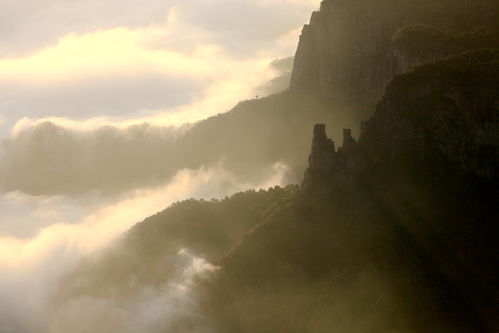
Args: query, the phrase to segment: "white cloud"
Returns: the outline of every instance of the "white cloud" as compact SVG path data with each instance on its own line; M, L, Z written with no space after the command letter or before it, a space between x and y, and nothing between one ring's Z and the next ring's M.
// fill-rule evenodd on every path
M228 110L239 101L255 96L252 88L273 77L267 66L272 59L291 55L295 49L300 27L307 19L310 11L318 6L319 1L265 0L192 0L148 1L146 5L140 0L75 0L70 2L61 0L5 0L0 11L0 112L5 124L0 125L0 137L21 118L28 117L34 119L60 117L81 121L98 118L114 125L147 122L160 124L194 121ZM30 52L17 52L28 47Z
M139 294L133 298L123 299L85 295L86 296L73 297L56 309L50 320L48 333L64 333L68 331L86 333L106 333L110 332L133 333L137 332L152 333L166 332L185 333L214 333L208 321L201 315L197 305L197 298L190 288L193 278L215 270L215 268L204 260L191 254L186 249L175 255L178 268L183 271L176 280L166 282L163 286L143 288ZM189 324L185 328L179 327L180 320L188 320Z
M118 119L137 118L141 121L152 113L157 118L186 109L196 110L194 119L201 119L212 114L214 109L221 113L239 100L250 97L254 86L272 76L267 67L272 58L266 55L245 59L234 59L215 44L200 43L192 50L182 52L163 49L151 49L147 45L156 33L169 34L168 27L151 27L146 29L132 30L123 28L97 32L81 36L73 34L62 38L57 45L50 47L25 58L0 59L0 85L3 98L0 104L0 113L10 118L31 116L37 118L48 116L66 116L78 119L85 119L101 116ZM214 104L210 109L206 104Z
M99 30L107 30L119 27L129 27L134 28L162 24L172 8L176 8L183 21L200 28L207 33L203 37L213 39L225 38L222 44L233 47L237 44L253 44L267 47L280 33L290 30L290 26L301 25L308 18L310 11L318 7L320 0L159 0L108 0L104 1L98 0L3 0L0 15L0 54L17 54L38 49L48 44L52 44L59 38L71 32L83 34ZM244 42L226 38L231 36L244 36Z
M26 267L28 263L45 264L47 258L56 253L61 254L63 249L84 253L90 253L101 247L142 219L153 214L173 202L188 198L218 198L244 189L268 187L274 185L282 185L283 176L285 169L277 164L272 170L271 175L259 184L240 184L235 177L221 166L213 169L187 170L181 170L167 184L157 188L139 189L118 197L127 197L104 207L85 217L80 222L66 223L62 221L58 221L41 230L37 236L31 239L20 239L9 237L0 238L0 267L6 267L21 268ZM39 199L45 206L42 214L53 214L56 218L59 216L57 210L60 206L60 200L53 200L53 204L46 198ZM35 198L20 197L16 193L10 194L12 203L12 196L17 196L17 203L22 203L30 205Z
M58 278L73 267L82 256L87 256L108 245L126 230L145 217L153 214L175 201L190 198L217 198L249 188L259 188L282 184L284 171L283 166L277 165L270 169L267 177L259 184L242 184L221 166L212 169L188 170L179 171L169 182L158 187L136 190L120 196L113 202L90 213L78 220L67 223L63 221L46 226L34 237L22 239L0 235L0 326L8 323L22 331L21 326L28 332L44 332L43 328L53 317L45 313L47 302ZM76 310L85 306L85 318L93 318L88 324L95 323L100 314L107 314L106 322L116 326L120 321L112 322L112 315L118 315L118 320L122 310L129 315L133 311L139 309L145 317L127 321L133 327L156 324L150 319L163 320L162 315L174 316L177 312L168 313L169 308L159 309L161 317L150 312L159 310L153 303L170 302L176 294L162 294L155 298L148 294L117 312L104 312L117 310L113 299L78 299L74 305L62 309L57 322L60 328L69 323L75 325L81 317L72 318ZM45 211L58 210L62 199L31 198L13 193L10 201L16 201L18 211L24 205L32 206L34 200L42 200ZM176 281L178 292L186 291L191 276L210 267L198 258L192 258L181 281ZM77 216L82 215L75 199L73 203ZM96 332L82 328L80 332ZM21 215L16 222L23 223ZM54 328L51 332L62 332ZM70 216L66 213L58 216ZM97 312L90 309L102 309Z
M112 186L122 186L125 182L119 172L134 170L141 156L159 156L160 163L149 163L156 168L164 167L162 149L186 129L179 124L196 121L228 110L239 101L254 96L253 87L273 77L267 66L272 59L290 55L294 52L301 25L307 21L310 11L318 6L319 0L74 0L2 0L0 15L0 138L5 137L8 129L13 131L0 152L2 173L1 188L11 181L27 184L33 182L41 186L64 186L66 176L83 183L88 181L88 173L103 165L111 172L101 174L117 181ZM159 186L144 188L143 182L135 183L136 190L105 196L90 192L83 196L32 197L17 191L0 195L0 331L5 332L66 332L65 323L74 330L72 316L81 317L81 302L96 310L88 315L88 324L101 312L109 317L139 313L134 330L143 332L144 325L166 315L171 300L169 295L154 297L145 289L143 302L131 304L115 313L102 311L110 305L109 300L83 300L59 314L65 321L58 321L62 326L44 326L49 318L44 311L45 302L58 278L80 258L106 246L135 223L163 208L173 201L189 197L218 197L247 188L265 187L283 182L284 167L276 165L260 183L243 184L222 167L178 171L176 176L167 183L160 176L152 180ZM137 153L130 159L119 160L120 152L133 150ZM130 135L139 139L140 144L130 148Z

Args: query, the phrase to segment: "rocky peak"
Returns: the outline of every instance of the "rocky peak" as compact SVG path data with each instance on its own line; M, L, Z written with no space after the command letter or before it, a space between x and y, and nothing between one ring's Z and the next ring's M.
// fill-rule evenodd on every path
M353 138L351 129L344 129L343 132L343 142L342 151L346 153L348 153L352 152L356 143L354 138Z
M302 187L306 191L315 191L319 189L324 189L331 188L323 185L329 182L343 182L350 179L353 168L354 170L352 156L356 142L352 135L351 129L343 129L344 138L343 145L340 149L336 150L334 141L327 137L325 124L315 124L313 131L313 135L311 153L309 157L309 166L306 171Z
M310 168L317 170L326 170L331 168L333 164L335 155L335 145L333 141L327 137L326 132L326 126L323 124L318 124L314 126L313 134L312 147L311 153L309 159L309 164Z
M332 8L336 1L334 0L323 0L321 3L320 7L320 11L323 12L328 10Z

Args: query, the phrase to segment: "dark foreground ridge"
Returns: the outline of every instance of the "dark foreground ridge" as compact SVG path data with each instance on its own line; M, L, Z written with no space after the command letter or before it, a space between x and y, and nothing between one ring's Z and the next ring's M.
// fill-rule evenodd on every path
M163 286L179 276L179 268L187 264L180 250L187 249L217 266L218 270L197 279L194 288L200 311L177 314L173 331L183 333L209 328L218 333L284 332L289 333L337 333L394 332L429 333L492 333L497 331L498 292L497 256L499 240L497 236L499 174L498 170L499 84L499 50L480 50L427 65L393 80L371 119L364 124L358 140L354 140L349 130L345 130L342 147L338 149L328 137L323 123L314 127L309 164L302 185L241 193L222 200L203 201L189 200L176 204L132 228L121 242L97 259L86 262L60 283L56 304L62 307L82 297L112 298L119 302L140 301L145 289L160 294Z
M499 51L485 50L472 52L422 67L393 81L372 119L365 123L358 142L353 139L349 130L345 130L343 146L336 150L334 142L327 137L323 123L314 126L311 152L300 195L279 208L245 238L243 243L219 262L221 268L213 280L206 281L209 297L205 307L212 318L216 318L220 332L389 332L393 331L449 333L492 332L497 328L497 273L494 268L497 261L498 245L496 222L499 218L497 210L498 166L497 162L499 117L496 103L499 93L497 82Z
M388 0L326 0L303 32L297 53L290 92L240 104L231 112L200 123L171 148L180 164L172 166L172 171L184 166L197 167L226 155L229 167L249 175L272 162L286 161L301 175L305 167L313 123L312 147L302 185L241 193L219 201L189 200L175 204L132 228L123 240L99 258L87 261L60 283L56 302L60 307L88 297L111 299L122 305L133 299L141 303L145 290L161 295L162 287L179 277L179 267L187 267L180 250L188 249L219 268L197 279L193 285L199 309L178 314L174 325L164 330L179 333L205 332L228 333L362 333L381 332L440 333L496 333L499 327L498 261L499 181L499 49L482 47L499 46L491 37L499 3L494 0L446 0L430 1ZM355 128L347 119L368 119L356 141L348 129L344 131L340 149L326 136L326 123L331 137L339 141L342 128ZM352 102L345 110L332 106L332 100ZM371 107L379 100L373 116Z

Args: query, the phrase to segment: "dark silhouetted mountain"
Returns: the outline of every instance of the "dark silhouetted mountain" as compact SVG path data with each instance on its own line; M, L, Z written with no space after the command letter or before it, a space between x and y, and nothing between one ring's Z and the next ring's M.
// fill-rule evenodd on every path
M274 332L347 333L384 332L445 333L496 332L499 327L497 284L499 176L498 171L499 137L499 49L486 47L490 40L471 43L474 28L490 29L496 1L374 1L323 1L321 9L304 30L297 53L291 90L265 99L241 103L232 112L209 119L193 127L176 149L184 164L194 166L226 156L229 166L248 176L268 161L282 160L304 171L302 185L245 193L220 201L188 201L176 204L133 228L117 245L97 259L89 260L62 284L58 302L70 301L72 297L95 293L112 297L128 297L143 286L163 285L175 277L179 250L186 249L218 266L217 271L199 277L194 286L204 319L208 318L214 333ZM368 105L384 90L373 115L362 124L358 140L354 140L349 121L359 116L338 115L339 105ZM433 36L424 47L410 48L422 36ZM203 149L194 157L188 152L202 141ZM359 100L355 102L334 101L337 96ZM460 40L450 47L438 41ZM416 57L414 61L402 63L403 57ZM469 51L446 57L450 53L466 50L472 44ZM326 128L335 135L329 139ZM314 123L311 149L310 132Z
M385 86L393 77L425 62L473 48L498 46L499 38L496 18L499 13L499 6L496 0L446 0L430 1L384 0L365 1L355 0L323 0L319 11L314 12L310 21L303 29L295 59L295 64L291 81L291 90L319 92L323 95L355 105L354 112L359 120L367 118L371 115L371 110L383 93ZM419 51L411 53L401 52L398 46L402 46L407 39L410 47ZM413 29L422 26L433 29Z
M428 333L493 332L497 327L497 225L498 216L497 129L499 125L496 101L499 95L497 80L499 52L495 50L474 51L420 67L393 80L372 118L364 124L358 141L353 139L349 130L343 131L343 145L339 148L328 138L323 124L314 127L309 165L301 187L276 188L266 191L241 193L221 201L188 201L177 204L137 225L118 244L96 259L90 259L62 283L56 304L63 306L76 297L87 296L133 300L145 287L156 288L178 277L180 267L184 265L179 250L186 249L218 266L219 270L198 279L195 289L201 303L202 317L179 317L178 332L189 332L189 327L200 318L209 322L215 332L397 332L402 331Z
M209 295L205 309L215 318L220 332L398 332L493 332L497 327L497 253L498 189L497 157L499 146L497 139L499 120L496 101L499 96L498 71L499 51L483 49L418 68L412 72L396 78L389 86L374 117L366 124L357 145L345 131L345 145L337 151L322 125L315 126L311 153L301 195L249 234L242 244L219 261L220 268L214 278L204 283Z

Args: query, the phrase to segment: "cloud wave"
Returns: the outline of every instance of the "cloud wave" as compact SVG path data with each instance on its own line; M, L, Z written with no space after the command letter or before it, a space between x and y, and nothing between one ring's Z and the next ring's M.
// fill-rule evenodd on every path
M73 268L81 258L92 255L110 244L137 222L168 206L172 202L189 198L219 198L248 188L265 188L282 184L284 171L282 166L277 165L269 169L268 176L259 183L249 184L239 182L232 174L220 165L216 168L193 170L181 170L170 180L157 187L135 190L119 196L111 203L89 213L79 220L69 223L62 221L43 227L37 235L31 238L21 239L6 235L0 236L0 327L3 332L62 332L69 327L80 327L80 333L96 332L98 320L105 320L106 325L113 327L126 327L122 331L156 332L157 325L164 328L169 323L164 320L179 313L164 305L174 302L185 302L181 305L192 310L185 292L192 274L196 274L211 266L190 255L182 255L185 271L181 281L175 281L177 290L170 294L171 287L163 290L144 290L143 296L133 300L128 304L116 304L114 299L74 299L72 304L59 309L54 313L48 313L47 305L51 298L51 293L56 289L58 279ZM129 315L137 309L140 314L124 323L118 320L123 315ZM81 311L84 312L88 321L82 323ZM105 333L108 326L104 325L98 329ZM59 208L59 202L54 202L54 209ZM154 291L157 297L150 297Z

